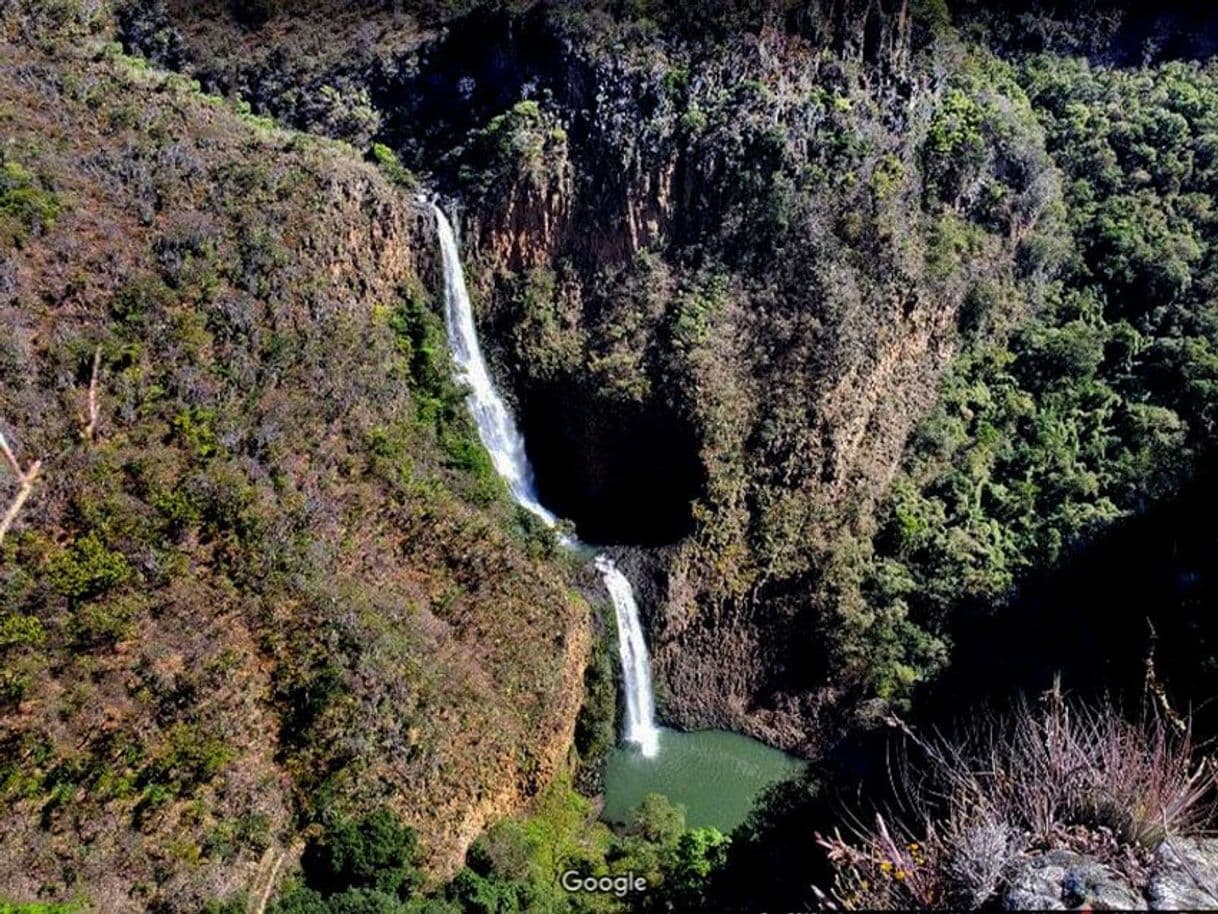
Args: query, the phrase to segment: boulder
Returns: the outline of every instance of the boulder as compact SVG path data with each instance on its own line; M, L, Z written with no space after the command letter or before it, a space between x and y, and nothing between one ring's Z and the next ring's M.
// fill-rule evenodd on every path
M1003 897L1003 909L1012 911L1085 909L1092 910L1146 910L1146 902L1125 879L1094 859L1067 850L1055 850L1032 855L1017 864L1008 877L1006 890Z
M1201 840L1197 839L1169 838L1156 849L1155 860L1146 892L1150 910L1210 910L1218 908L1218 839Z

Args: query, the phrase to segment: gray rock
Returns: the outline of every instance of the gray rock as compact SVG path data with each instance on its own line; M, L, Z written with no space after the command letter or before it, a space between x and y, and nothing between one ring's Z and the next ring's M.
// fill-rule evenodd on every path
M1151 910L1218 910L1218 839L1202 840L1171 838L1163 842L1156 851L1155 860L1146 892Z
M1095 910L1146 910L1145 901L1125 880L1094 859L1064 850L1055 850L1030 856L1016 865L1007 878L1007 888L1003 897L1003 908L1010 911L1029 910L1062 910L1080 908Z
M1021 863L1008 878L1008 887L1003 899L1003 908L1010 911L1033 910L1066 910L1061 895L1061 884L1065 874L1065 867L1046 862L1041 856Z

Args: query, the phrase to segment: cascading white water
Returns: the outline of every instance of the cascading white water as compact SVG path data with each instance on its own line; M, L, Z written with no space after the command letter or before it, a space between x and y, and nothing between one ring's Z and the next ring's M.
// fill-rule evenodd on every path
M459 378L471 388L467 400L481 439L490 454L497 473L506 480L514 500L553 528L558 518L539 502L532 470L519 429L492 382L480 348L454 230L439 205L433 204L442 254L445 294L445 323ZM650 757L658 752L659 731L655 721L649 656L631 583L607 555L601 554L594 559L614 606L627 707L626 739L638 745L643 755ZM563 544L573 549L580 544L571 537L563 537Z
M626 739L638 745L645 756L654 756L658 750L659 732L654 720L654 703L650 673L650 661L640 622L638 609L632 586L627 578L606 555L598 555L595 561L615 608L619 648L627 705L627 724Z
M521 505L552 527L557 523L556 517L541 504L536 495L533 472L525 451L524 440L511 414L492 383L478 340L454 231L439 206L432 204L437 220L445 280L445 324L458 374L458 380L467 384L471 390L466 400L483 443L489 452L497 473L506 480L513 498Z

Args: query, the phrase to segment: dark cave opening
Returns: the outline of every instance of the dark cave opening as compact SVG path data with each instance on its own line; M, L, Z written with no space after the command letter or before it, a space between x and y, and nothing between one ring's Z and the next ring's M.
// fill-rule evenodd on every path
M693 427L664 404L609 404L570 385L552 384L532 388L521 398L520 418L541 499L555 513L574 522L579 536L589 542L605 545L657 546L673 543L688 535L693 529L692 503L704 494L706 475L699 456L699 441Z

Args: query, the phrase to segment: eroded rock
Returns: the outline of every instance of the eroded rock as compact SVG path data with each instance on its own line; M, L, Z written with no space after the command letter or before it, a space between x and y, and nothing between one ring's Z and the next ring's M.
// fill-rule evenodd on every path
M1151 910L1206 910L1218 908L1218 839L1207 840L1172 838L1160 845L1155 854L1155 865L1145 893Z
M1146 910L1146 902L1125 879L1094 859L1066 850L1055 850L1031 856L1017 866L1008 880L1008 888L1003 898L1003 908L1010 911L1083 909L1092 910Z

